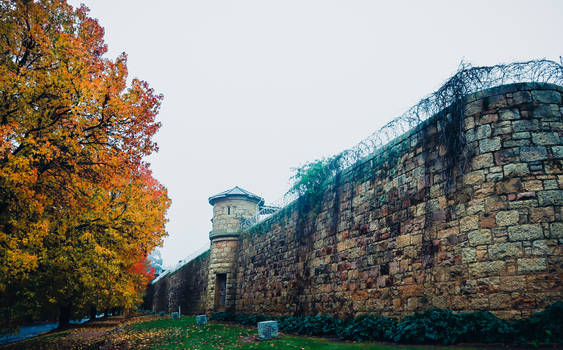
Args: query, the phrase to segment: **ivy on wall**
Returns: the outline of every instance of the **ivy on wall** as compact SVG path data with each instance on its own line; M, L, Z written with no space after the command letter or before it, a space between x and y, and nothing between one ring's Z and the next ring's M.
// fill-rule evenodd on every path
M291 178L293 184L288 193L318 199L329 179L345 169L357 164L392 141L405 137L405 133L412 130L434 115L441 113L446 113L446 117L441 125L438 133L439 143L445 146L446 170L451 176L455 165L462 171L466 167L471 156L471 149L467 147L462 130L465 111L465 99L467 95L489 88L511 83L534 82L554 83L563 86L563 61L557 62L543 59L523 62L474 67L470 64L462 61L459 66L457 72L453 75L437 90L424 98L404 113L386 124L381 128L352 148L331 157L314 160L294 169L294 174ZM389 151L393 150L392 146Z

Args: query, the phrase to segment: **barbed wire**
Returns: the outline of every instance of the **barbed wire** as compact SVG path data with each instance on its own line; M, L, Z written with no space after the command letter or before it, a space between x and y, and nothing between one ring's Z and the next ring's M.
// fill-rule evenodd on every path
M306 193L314 192L307 186L319 186L338 173L364 159L434 115L448 109L454 120L449 131L457 135L451 137L448 152L461 154L466 163L470 156L466 146L463 134L460 130L465 107L464 100L467 95L486 89L507 84L528 82L551 83L563 86L563 60L560 56L559 62L544 59L510 63L491 66L478 66L474 67L469 63L462 61L456 73L445 81L439 89L425 97L405 112L392 120L354 146L324 161L324 165L327 171L317 171L317 175L324 178L316 179L307 178L308 183L298 183L307 177L302 175L310 169L314 171L313 162L307 163L301 168L295 169L298 176L293 177L295 182L291 189L279 200L270 206L282 208ZM250 218L242 220L241 229L246 229L262 221L273 213L272 208L263 208L257 214ZM464 167L463 160L458 166ZM453 164L446 165L451 168Z
M468 95L486 89L506 84L528 82L539 82L563 85L563 62L560 56L560 62L543 59L523 62L516 62L491 66L480 66L474 67L469 63L461 61L456 73L451 77L437 90L424 98L401 115L387 123L355 146L342 152L336 160L339 164L338 169L343 169L348 167L384 146L394 139L407 132L432 116L457 103Z
M298 198L297 194L288 192L281 197L276 200L271 202L267 205L260 207L258 212L254 215L248 218L241 219L241 230L244 230L264 220L276 212L289 205Z

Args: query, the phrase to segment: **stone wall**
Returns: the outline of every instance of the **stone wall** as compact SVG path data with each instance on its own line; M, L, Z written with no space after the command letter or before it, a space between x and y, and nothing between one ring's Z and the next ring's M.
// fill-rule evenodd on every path
M199 314L205 312L205 305L207 294L209 255L209 250L191 261L173 273L165 276L149 286L146 293L143 307L157 311L173 312L178 311L180 305L182 314Z
M212 261L219 267L224 257L230 259L237 280L229 280L232 299L230 307L238 312L268 314L329 314L344 317L365 313L377 313L399 317L432 307L463 311L488 310L504 318L516 318L526 316L558 300L562 300L563 186L563 152L562 87L546 84L527 83L502 86L467 96L464 120L458 125L446 112L436 115L365 160L331 180L321 197L314 201L300 200L241 234L236 244L223 243L212 246ZM160 291L166 284L179 285L173 277L160 280L155 286L153 305L162 305L161 295L168 295L167 307L171 309L170 295ZM451 145L460 134L468 146L462 152ZM203 271L192 271L202 282L209 269L202 261L199 266ZM208 309L212 309L212 291L208 290ZM446 133L453 127L459 129L458 134ZM204 304L198 296L197 305Z
M393 316L401 316L433 307L462 311L489 310L505 319L526 316L562 298L561 268L563 231L562 216L563 195L561 94L563 88L548 84L516 84L486 90L468 97L462 129L469 149L465 170L459 167L464 163L463 152L451 152L451 139L444 132L450 119L446 113L435 116L370 158L336 178L328 186L320 201L307 206L302 200L241 235L238 267L236 312L271 314L335 314L342 317L364 313L380 313Z

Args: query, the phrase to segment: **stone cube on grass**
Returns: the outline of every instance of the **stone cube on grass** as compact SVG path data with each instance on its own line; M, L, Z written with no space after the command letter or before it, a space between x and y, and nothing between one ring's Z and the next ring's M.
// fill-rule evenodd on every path
M207 319L206 315L196 315L196 324L199 325L203 325L207 324Z
M263 340L267 340L269 339L276 338L278 335L278 325L277 321L266 321L262 322L258 322L258 330L259 338Z
M179 314L178 312L175 312L171 313L171 318L173 319L177 319L179 318Z
M159 314L161 316L165 316L166 314L166 312L162 311L160 311Z

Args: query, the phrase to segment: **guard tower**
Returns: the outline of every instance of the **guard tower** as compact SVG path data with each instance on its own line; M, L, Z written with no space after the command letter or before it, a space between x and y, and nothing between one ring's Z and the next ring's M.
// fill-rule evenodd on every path
M262 198L237 186L233 188L210 197L209 202L213 207L212 230L210 234L211 247L207 294L207 311L224 311L234 307L236 288L236 263L242 219L251 217L257 213L264 202Z

